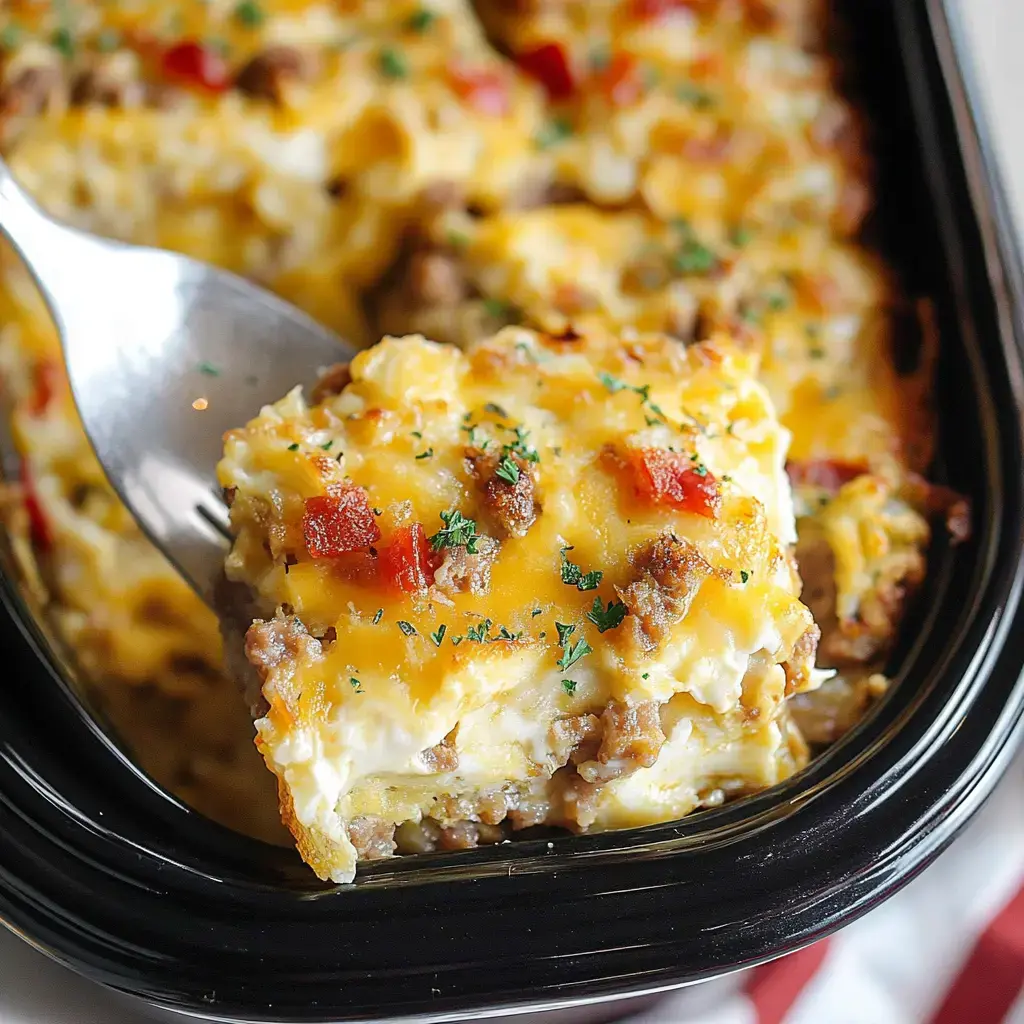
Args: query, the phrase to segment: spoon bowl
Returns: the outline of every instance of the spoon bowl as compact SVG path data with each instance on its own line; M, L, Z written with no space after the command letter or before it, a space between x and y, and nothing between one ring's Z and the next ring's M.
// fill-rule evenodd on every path
M213 605L228 547L228 515L215 476L224 431L246 423L263 405L276 400L297 384L311 386L323 366L350 359L354 350L297 308L238 276L181 255L100 238L54 221L33 202L0 162L0 229L20 254L39 287L59 331L72 393L86 433L110 482L146 534L208 604Z

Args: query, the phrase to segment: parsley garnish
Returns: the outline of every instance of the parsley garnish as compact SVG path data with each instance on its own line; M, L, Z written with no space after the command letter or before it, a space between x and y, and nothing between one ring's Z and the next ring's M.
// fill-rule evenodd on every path
M383 614L383 608L379 608L375 614L372 620L372 624L376 625L381 621Z
M75 42L70 28L66 26L62 26L55 29L51 36L51 43L55 48L61 52L64 57L69 59L73 57L75 52Z
M676 85L674 90L677 99L694 105L699 109L705 109L714 103L714 96L705 89L691 83L685 82Z
M625 604L620 601L609 601L607 608L604 608L601 598L597 596L591 609L585 616L598 627L600 634L617 627L621 624L627 612Z
M643 402L648 402L650 393L650 384L636 386L632 385L606 372L601 372L597 375L601 383L612 395L625 390L630 391L640 396ZM660 408L656 406L650 407L659 414L662 414Z
M466 638L460 635L458 636L452 636L451 639L453 646L457 646Z
M707 274L716 266L717 259L715 255L710 249L694 239L689 239L683 245L670 259L671 268L677 273L686 275Z
M477 542L480 536L475 532L476 525L474 520L465 518L458 509L448 511L439 513L445 527L429 538L429 542L433 551L439 551L445 548L464 546L468 554L477 554Z
M476 642L486 642L488 638L487 635L492 625L492 620L486 619L474 627L467 628L466 639Z
M740 572L741 582L746 584L750 578L752 573L746 570L741 570Z
M541 149L548 149L564 141L573 135L573 126L565 117L554 117L540 129L534 137L535 145Z
M604 574L599 569L584 574L581 567L568 559L566 552L573 549L569 547L561 549L560 553L561 559L561 576L562 582L570 586L575 586L579 591L584 592L595 589L599 586Z
M469 245L470 239L468 235L463 232L451 230L446 233L446 241L448 245L457 250L464 249Z
M422 432L416 430L412 430L414 431L410 431L410 435L418 439L422 439Z
M437 17L434 12L426 8L422 7L410 15L406 22L406 27L411 31L418 33L423 33L433 24Z
M321 450L328 451L331 449L334 443L333 439L319 446Z
M260 26L265 19L265 13L255 0L242 0L235 8L235 16L238 21L246 27L253 28Z
M751 242L753 237L753 233L751 229L743 225L737 225L730 233L730 240L733 245L738 248L743 248Z
M566 627L556 622L556 627L559 632L559 638L563 648L563 653L557 664L564 672L587 655L593 652L585 637L581 637L574 645L571 641L571 634L575 631L575 626Z
M708 470L706 466L702 463L698 463L694 468L694 472L699 476L704 477L708 475Z
M293 443L289 445L287 450L292 451L297 451L300 446L298 443Z
M577 687L577 683L575 681L568 679L564 679L560 682L565 693L569 695L573 695Z
M503 452L508 453L514 453L518 455L522 458L532 463L538 463L540 459L539 455L533 446L526 443L531 431L524 429L521 425L514 428L515 436L515 441L509 444L503 445Z
M440 647L446 633L447 628L445 624L440 624L438 628L435 632L430 633L430 637L436 647Z
M489 413L503 419L510 419L508 412L501 406L493 402L489 402L484 405L484 410ZM487 300L489 302L496 300Z
M495 471L495 476L507 483L514 486L518 483L520 476L520 471L518 466L515 462L508 454L501 458Z
M485 436L479 438L476 431L480 430L479 425L473 425L463 429L468 431L468 443L472 446L477 447L482 451L486 450L490 444L490 439Z
M500 626L499 635L498 639L510 641L517 641L523 636L523 630L513 634L504 626Z
M433 457L434 453L433 447L429 447L428 449L421 453L415 456L415 460L421 460Z
M512 303L502 299L494 298L485 298L482 303L485 310L489 316L506 324L517 323L521 318L521 314L518 308Z
M646 672L642 674L641 678L645 680L649 679L650 673Z
M221 371L211 363L207 361L198 363L197 368L199 372L205 375L213 377L219 376Z
M117 49L121 42L121 37L120 33L113 29L105 28L96 36L96 45L99 52L108 53Z
M407 621L403 620L398 620L397 625L404 635L409 636L416 635L417 631L413 625Z
M349 682L352 687L356 693L362 693L364 692L361 687L361 683L359 679L355 677L350 677Z
M7 52L13 51L18 45L22 36L22 31L19 25L12 23L6 26L0 34L0 48Z
M405 58L398 50L391 48L385 48L379 53L378 65L381 72L385 77L395 80L406 78L408 72L408 67Z
M543 613L541 608L535 608L531 613L531 617L535 618Z

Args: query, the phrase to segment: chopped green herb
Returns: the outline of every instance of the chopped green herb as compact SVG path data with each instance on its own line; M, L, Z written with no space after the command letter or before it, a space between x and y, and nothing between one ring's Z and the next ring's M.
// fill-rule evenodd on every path
M356 693L362 693L364 692L361 687L361 683L359 679L355 677L350 677L349 682L352 687Z
M298 443L293 443L288 446L288 451L297 451L300 446Z
M741 570L740 572L741 582L745 584L751 578L752 573L746 570Z
M515 441L509 444L503 445L503 452L508 453L514 453L529 462L536 463L540 462L540 457L535 448L526 442L531 432L520 426L514 428L515 436Z
M572 124L565 117L554 117L547 122L537 133L534 138L535 145L542 150L556 146L572 136L573 132Z
M418 33L423 33L436 21L437 15L432 11L426 8L422 7L410 15L406 22L406 26L408 30Z
M591 69L598 72L604 70L609 66L611 58L610 48L605 44L598 44L591 49L588 57L588 61Z
M463 232L455 230L449 230L446 235L447 244L453 249L460 250L465 248L469 245L470 239L468 235Z
M0 48L7 52L10 52L16 49L22 37L22 31L21 27L14 23L9 23L0 34Z
M99 51L105 53L113 52L120 46L122 38L119 32L110 28L105 28L96 36L96 46Z
M823 359L826 355L826 350L818 346L810 347L809 354L810 358L817 360L818 359Z
M474 627L467 629L466 639L476 642L482 643L487 641L487 635L492 625L492 620L486 619Z
M767 298L767 304L769 309L774 312L782 311L788 308L791 302L790 296L783 292L777 292L770 294Z
M207 361L203 361L198 364L197 368L199 372L205 375L213 377L219 376L221 371L211 363Z
M491 297L483 299L482 304L487 315L506 324L516 323L521 317L520 311L515 305L505 300Z
M744 248L752 241L753 233L751 229L742 225L737 225L730 233L730 240L733 245L738 248Z
M708 470L706 466L702 463L698 463L694 468L694 471L697 475L702 477L707 476Z
M517 641L523 636L523 630L512 634L504 625L500 627L498 639L509 641Z
M646 672L642 674L641 678L645 680L649 679L650 673Z
M454 509L447 512L441 512L440 515L445 527L429 538L429 542L433 551L439 551L445 548L464 546L468 554L477 554L477 543L479 536L476 532L476 524L474 520L465 518L458 509Z
M379 507L374 506L372 509L374 515L378 517L382 515L383 510Z
M684 82L676 85L674 91L676 98L684 102L689 103L700 109L706 109L714 104L714 97L710 92L692 83Z
M560 552L561 562L561 578L563 583L570 586L575 586L579 591L584 592L595 589L599 586L604 574L599 569L584 574L581 567L568 559L566 552L573 548L562 548Z
M412 436L418 439L422 439L422 432L415 430L410 432Z
M569 679L562 679L561 684L563 689L566 694L571 695L575 693L578 684L574 681Z
M557 664L563 671L567 670L587 655L592 653L592 649L585 637L581 637L574 645L567 634L562 643L563 653Z
M236 6L234 12L236 19L243 25L248 28L255 28L260 26L265 20L265 13L259 3L254 0L242 0Z
M510 456L506 455L501 458L495 471L495 476L512 486L518 483L520 476L520 472L519 467Z
M319 446L321 450L328 451L332 448L334 443L333 439Z
M381 621L383 614L383 608L379 608L375 614L372 620L372 624L376 625Z
M648 426L663 425L663 421L657 418L645 415L645 421Z
M407 621L403 620L398 620L397 625L404 635L409 636L416 635L417 631L413 625Z
M542 614L542 608L535 608L531 613L531 617L534 618Z
M434 453L434 447L429 447L428 449L421 453L415 456L415 460L420 460L427 459L433 457Z
M556 622L555 624L558 637L558 643L563 646L568 638L575 632L576 626L573 624L564 624Z
M457 636L452 636L451 639L453 646L458 646L466 637L459 635Z
M381 50L378 60L379 69L385 77L395 80L406 78L408 72L408 66L404 57L398 50L389 47Z
M710 249L694 239L690 239L675 253L670 257L670 265L676 273L687 275L707 274L714 268L717 262L716 256Z
M438 628L435 632L430 633L430 637L436 647L440 647L446 633L447 628L445 624L440 624Z
M508 412L501 406L493 402L489 402L484 405L485 411L491 414L504 419L510 419Z
M614 394L630 387L627 383L605 372L600 372L598 377L603 386L611 393Z
M67 25L56 28L50 38L51 43L64 57L69 59L73 57L75 53L75 41L71 30Z
M586 617L597 626L599 632L603 633L620 625L627 613L626 605L620 601L609 601L607 608L604 607L600 597L596 597L591 610L586 613Z

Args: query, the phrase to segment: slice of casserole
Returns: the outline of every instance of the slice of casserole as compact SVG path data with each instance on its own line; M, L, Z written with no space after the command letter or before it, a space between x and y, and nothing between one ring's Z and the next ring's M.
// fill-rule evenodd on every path
M416 337L388 338L325 376L320 403L310 408L297 389L227 437L219 475L230 499L236 538L227 575L250 586L263 615L248 630L244 651L263 684L257 744L279 781L282 815L306 860L323 879L350 881L358 859L389 855L401 848L455 848L501 837L509 829L545 824L584 830L666 821L784 778L803 765L807 750L788 716L787 697L818 685L813 663L818 631L799 596L800 585L790 551L796 532L785 463L788 434L778 423L752 358L719 337L687 348L663 336L550 335L511 327L465 351Z

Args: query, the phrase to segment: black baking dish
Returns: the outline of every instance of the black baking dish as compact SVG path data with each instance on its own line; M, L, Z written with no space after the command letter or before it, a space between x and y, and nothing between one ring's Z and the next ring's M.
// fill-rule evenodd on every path
M761 962L821 938L879 903L924 868L960 830L991 790L1011 754L1024 722L1024 614L1020 607L1024 537L1024 297L1010 220L986 140L968 103L955 32L940 0L862 0L846 3L863 91L883 166L882 215L888 246L911 289L935 297L942 327L940 473L974 503L975 536L958 549L936 542L927 589L892 668L898 683L870 717L801 774L771 791L673 824L395 861L365 869L353 887L325 888L289 853L228 832L176 802L135 769L74 695L41 625L33 619L8 564L1 580L0 636L7 664L0 692L0 919L53 957L95 980L162 1006L220 1020L475 1019L500 1010L590 1002L690 983Z

